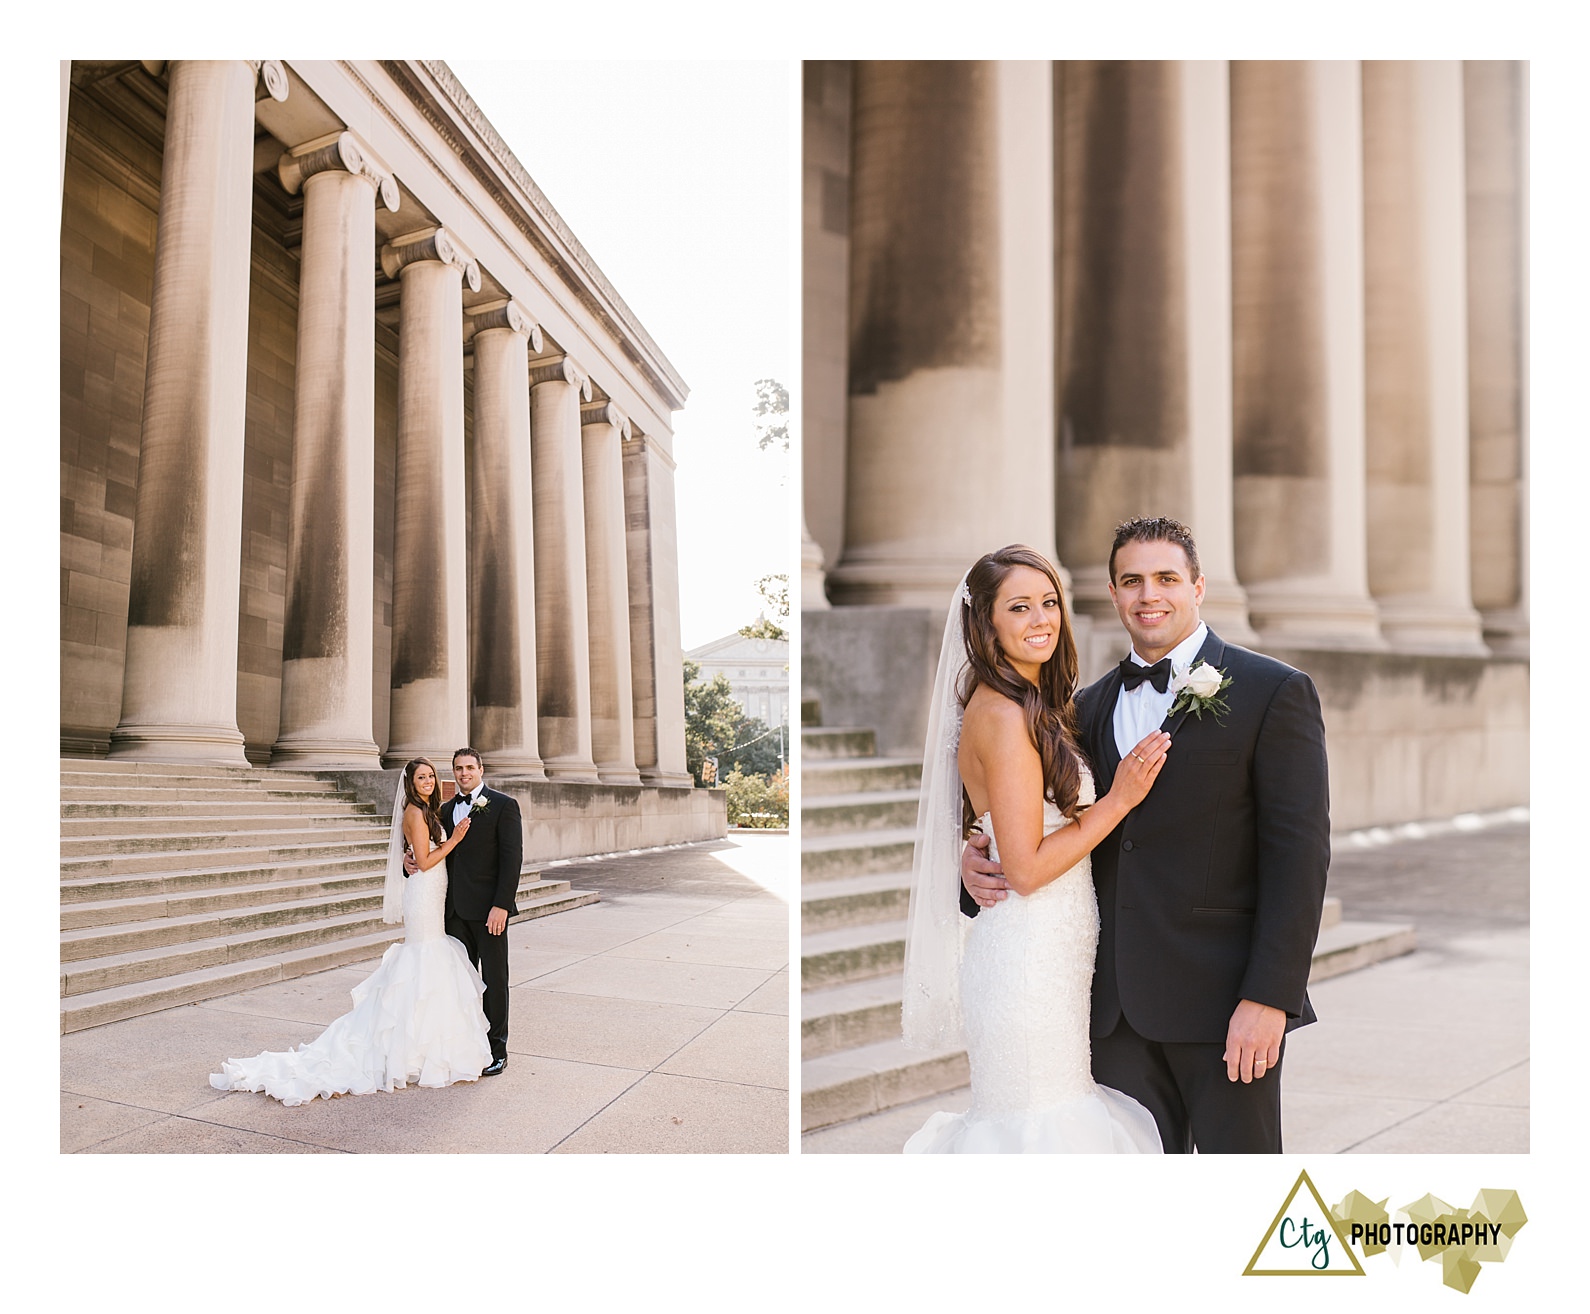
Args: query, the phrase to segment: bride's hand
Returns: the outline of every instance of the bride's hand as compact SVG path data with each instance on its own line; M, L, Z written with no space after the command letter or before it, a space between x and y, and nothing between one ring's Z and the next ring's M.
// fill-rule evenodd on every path
M462 839L469 829L471 822L468 816L455 825L452 837L453 842L455 843Z
M1135 807L1148 793L1164 764L1171 742L1170 735L1162 731L1155 731L1144 737L1125 757L1117 767L1110 791L1128 808Z

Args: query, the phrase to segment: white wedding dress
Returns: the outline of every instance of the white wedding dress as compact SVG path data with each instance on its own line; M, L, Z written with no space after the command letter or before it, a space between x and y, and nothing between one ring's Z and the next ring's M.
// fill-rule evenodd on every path
M389 946L375 971L351 991L354 1008L331 1023L315 1041L286 1052L264 1052L251 1059L227 1059L209 1083L218 1090L262 1091L289 1106L339 1094L364 1094L401 1088L412 1082L426 1088L476 1080L492 1060L481 1000L485 986L462 945L443 931L447 876L445 861L407 878L402 893L405 940Z
M1063 875L1026 898L1015 894L980 912L967 926L960 970L960 1004L971 1071L972 1105L965 1114L936 1113L905 1145L904 1153L1161 1153L1161 1142L1151 1114L1135 1099L1092 1081L1090 1057L1090 993L1100 922L1088 856ZM1052 802L1044 801L1044 835L1071 823ZM1083 770L1080 800L1094 801L1092 776ZM985 814L981 829L992 836L991 816Z

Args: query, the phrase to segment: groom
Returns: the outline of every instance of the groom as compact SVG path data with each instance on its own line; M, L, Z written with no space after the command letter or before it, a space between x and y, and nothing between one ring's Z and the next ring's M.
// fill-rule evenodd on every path
M1153 1113L1167 1153L1280 1153L1281 1148L1279 1073L1286 1031L1316 1020L1305 990L1321 915L1329 856L1327 765L1319 699L1308 676L1278 661L1222 641L1198 617L1205 586L1191 532L1174 519L1144 516L1118 526L1109 564L1111 598L1133 644L1132 654L1077 696L1081 740L1103 792L1123 757L1148 733L1161 727L1173 736L1165 766L1147 796L1091 854L1101 922L1092 993L1092 1064L1095 1080L1133 1096ZM1201 662L1224 673L1223 708L1172 712L1171 676ZM962 909L968 916L1006 896L998 868L979 853L986 839L962 852Z
M515 899L520 873L523 842L519 804L512 796L484 787L482 757L472 748L460 748L452 757L457 794L441 806L441 821L448 837L463 818L471 818L467 834L447 857L448 883L445 911L445 933L460 941L482 976L486 987L483 1000L492 1060L481 1076L496 1076L506 1068L509 1003L507 925L510 916L518 914Z

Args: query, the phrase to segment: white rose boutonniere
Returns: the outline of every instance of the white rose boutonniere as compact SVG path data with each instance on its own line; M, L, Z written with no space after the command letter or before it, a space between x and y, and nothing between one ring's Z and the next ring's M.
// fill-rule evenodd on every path
M1218 725L1222 715L1229 713L1229 706L1220 695L1233 681L1220 670L1200 661L1187 669L1173 670L1171 687L1177 696L1170 710L1172 714L1183 711L1190 711L1199 718L1207 711L1214 715Z
M469 814L472 817L478 813L482 813L487 809L488 801L484 794L474 799Z

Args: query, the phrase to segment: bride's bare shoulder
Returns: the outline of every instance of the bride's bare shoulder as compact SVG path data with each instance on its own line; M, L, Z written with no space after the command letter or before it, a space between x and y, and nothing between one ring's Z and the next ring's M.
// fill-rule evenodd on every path
M963 740L999 742L1016 737L1027 739L1026 714L1023 708L1008 697L985 685L980 685L969 699L963 714Z

